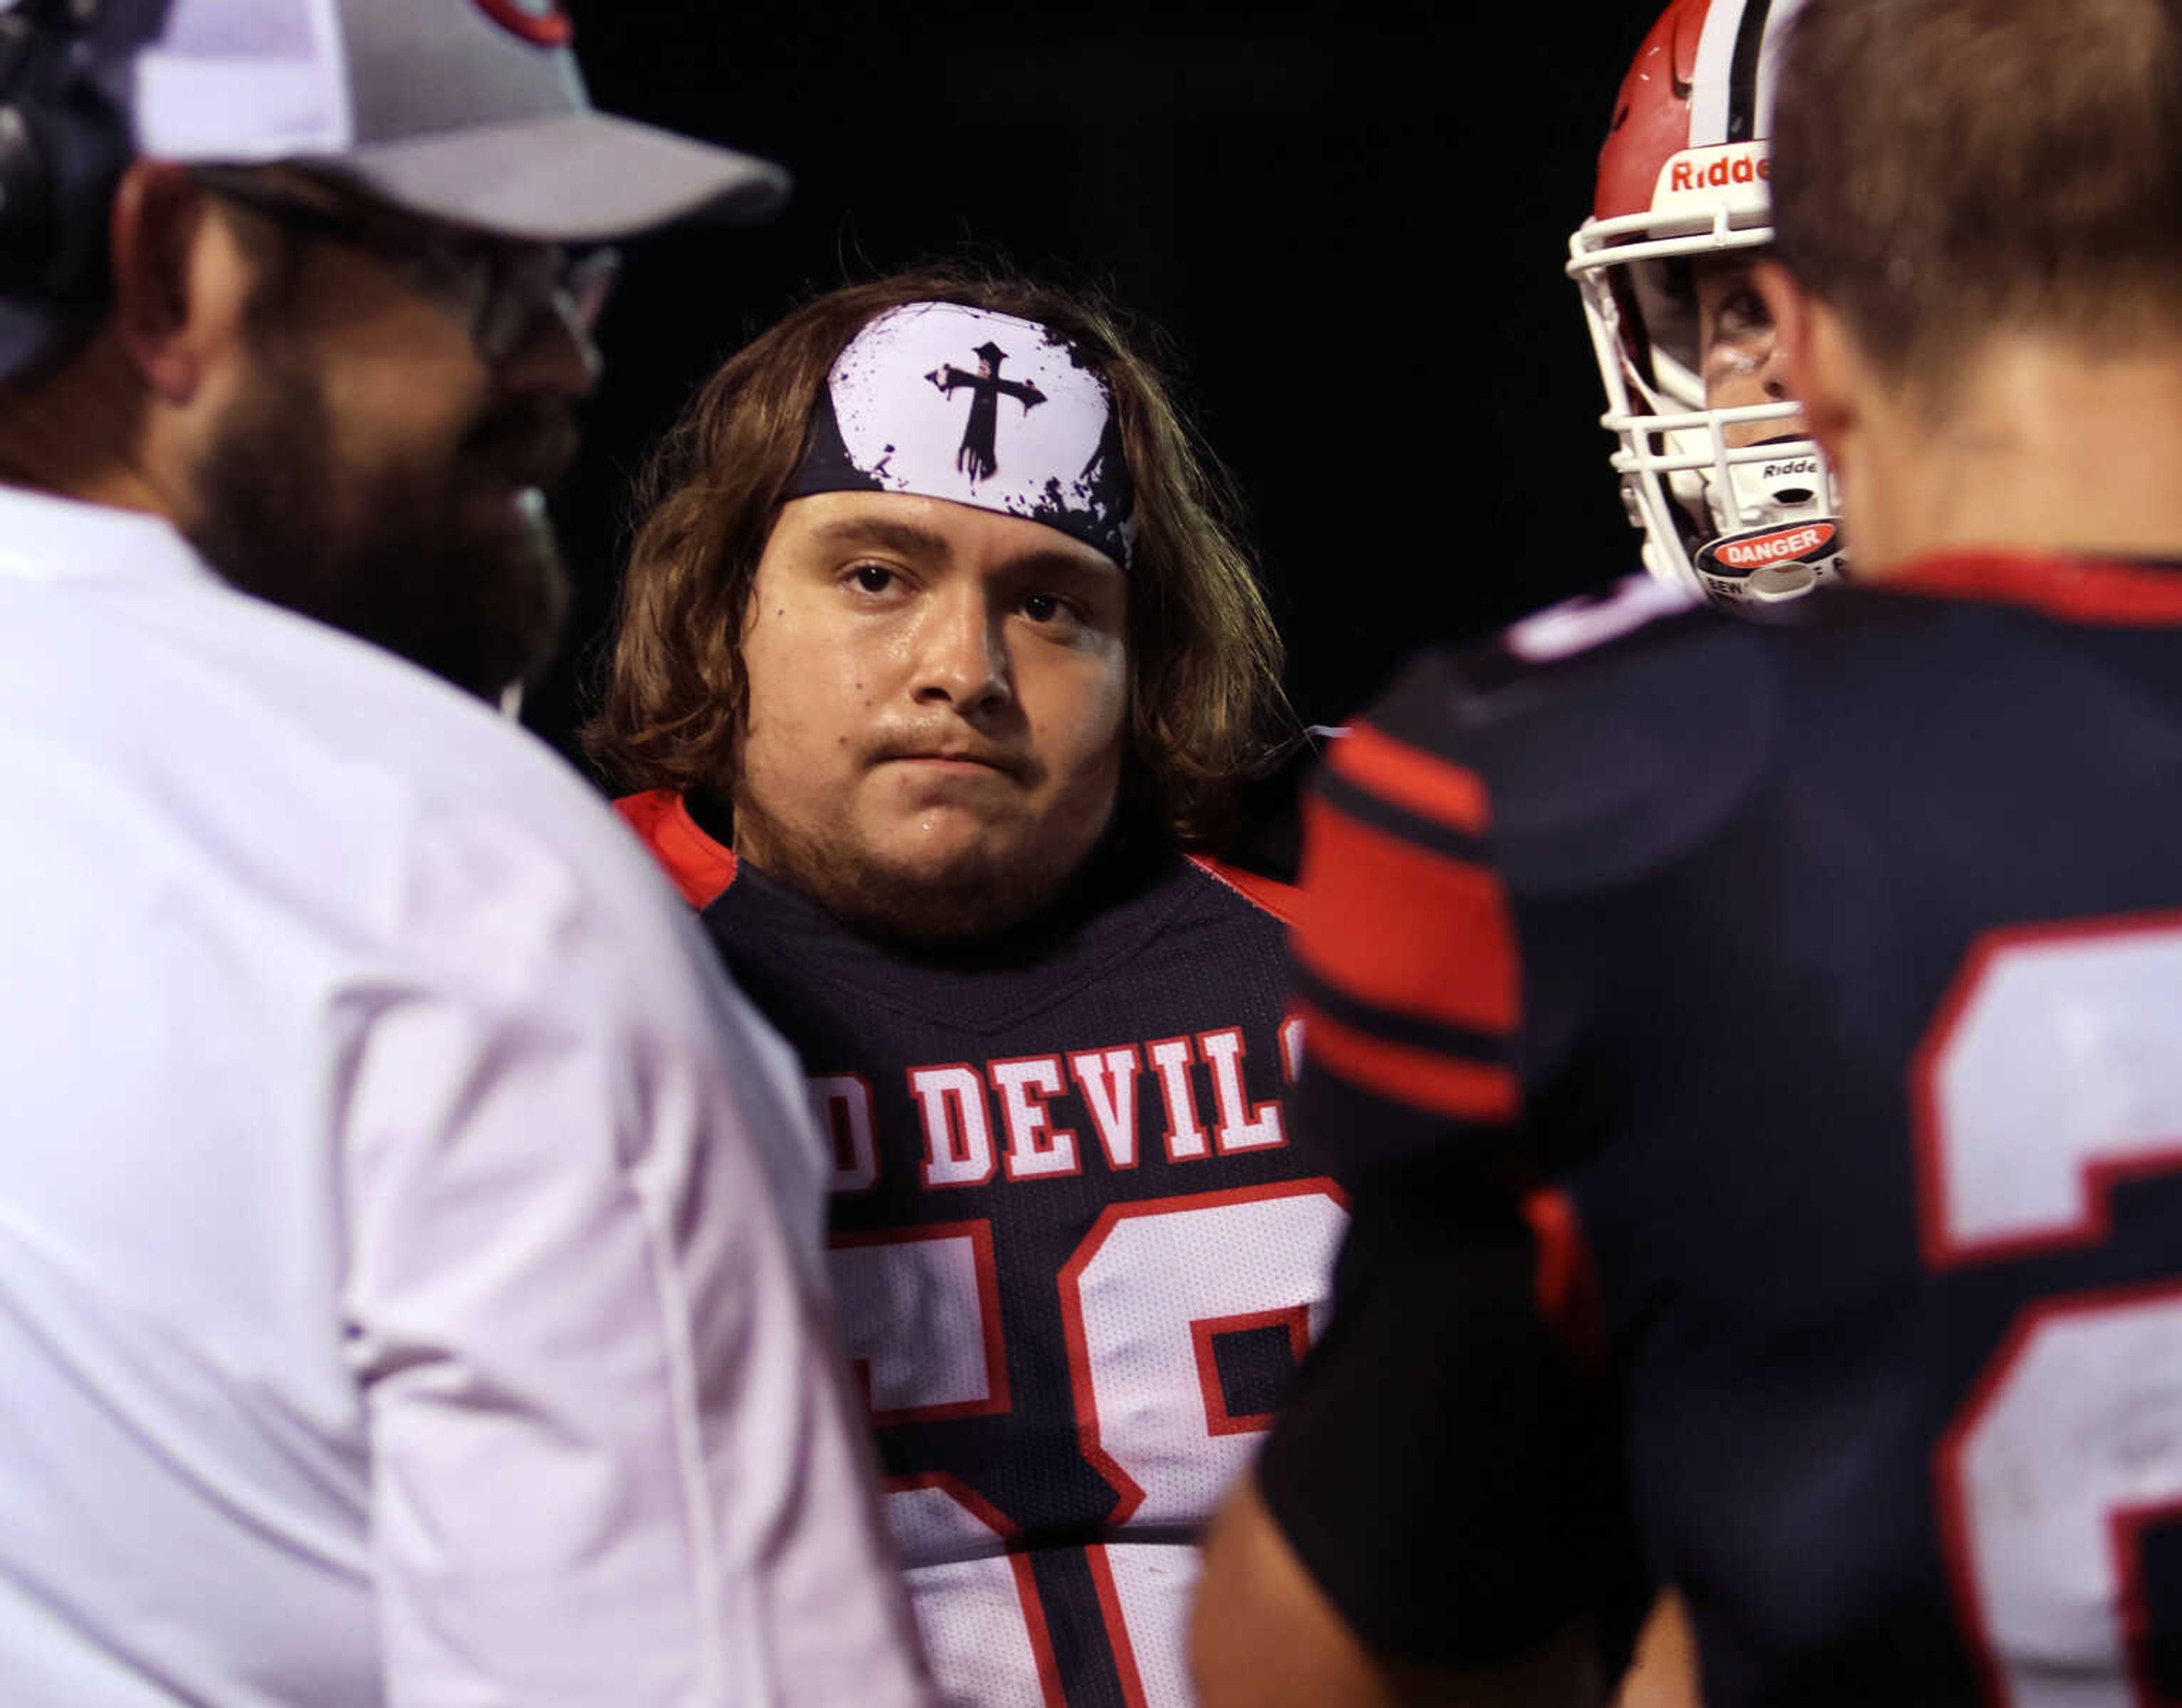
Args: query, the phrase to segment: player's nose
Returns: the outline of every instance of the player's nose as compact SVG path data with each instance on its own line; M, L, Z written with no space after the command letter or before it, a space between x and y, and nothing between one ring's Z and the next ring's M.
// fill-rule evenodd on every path
M966 579L932 595L924 622L920 625L913 694L920 702L950 704L961 712L1005 703L1012 696L1003 615L992 609L982 589Z
M1769 403L1790 401L1785 364L1779 340L1769 330L1765 335L1758 368L1758 378Z

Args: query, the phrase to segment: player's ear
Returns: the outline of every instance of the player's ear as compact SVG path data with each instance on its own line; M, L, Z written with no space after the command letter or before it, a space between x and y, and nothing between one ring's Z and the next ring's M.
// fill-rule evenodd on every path
M1770 316L1782 377L1790 395L1797 401L1811 434L1830 457L1839 458L1842 439L1855 425L1853 360L1840 318L1830 307L1808 292L1785 267L1770 259L1758 262L1753 276Z
M140 158L129 167L117 189L111 222L114 334L148 391L170 405L186 405L198 391L214 352L237 334L252 288L251 270L235 245L209 216L210 198L182 166Z

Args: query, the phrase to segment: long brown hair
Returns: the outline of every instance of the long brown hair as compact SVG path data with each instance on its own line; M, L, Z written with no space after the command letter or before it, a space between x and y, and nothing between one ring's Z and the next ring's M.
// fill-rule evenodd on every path
M905 272L837 290L806 302L727 362L704 385L649 460L636 484L638 528L624 583L602 708L584 730L585 747L628 788L732 789L734 740L748 708L740 644L754 573L803 451L806 424L833 362L856 333L878 314L911 302L944 300L1048 324L1099 369L1110 390L1135 493L1137 531L1127 576L1131 710L1127 788L1184 843L1214 842L1232 823L1238 785L1269 757L1272 724L1286 710L1279 685L1282 646L1240 539L1231 486L1183 421L1163 379L1133 340L1117 312L1100 300L1008 273L950 266Z

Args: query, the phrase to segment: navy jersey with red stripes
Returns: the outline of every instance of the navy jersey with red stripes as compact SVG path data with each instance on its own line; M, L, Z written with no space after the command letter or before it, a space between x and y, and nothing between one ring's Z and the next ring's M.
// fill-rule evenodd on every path
M1470 1664L1521 1650L1582 1611L1628 1519L1654 1579L1680 1586L1697 1626L1707 1703L2147 1704L2182 1696L2182 571L2163 566L1985 555L1928 561L1885 586L1808 600L1776 624L1665 610L1649 587L1531 620L1488 649L1423 659L1336 753L1310 810L1296 948L1309 1045L1297 1122L1355 1191L1334 1324L1301 1375L1259 1473L1268 1505L1318 1579L1368 1639L1409 1655Z
M1344 1196L1290 1144L1283 1103L1301 1046L1284 1013L1289 976L1281 887L1150 843L1102 856L1059 908L1035 926L966 951L923 954L872 942L703 837L680 802L652 795L622 805L695 903L739 985L799 1050L833 1154L832 1269L844 1340L874 1417L894 1528L939 1682L964 1703L1074 1708L1184 1708L1189 1699L1182 1641L1199 1528L1263 1438L1276 1400L1329 1309L1332 1259L1347 1222Z

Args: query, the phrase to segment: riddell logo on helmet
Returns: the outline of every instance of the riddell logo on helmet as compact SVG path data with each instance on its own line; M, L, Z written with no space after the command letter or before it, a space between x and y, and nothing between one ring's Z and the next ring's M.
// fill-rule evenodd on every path
M1812 556L1831 542L1836 531L1833 524L1822 522L1803 525L1756 537L1719 541L1710 552L1720 564L1745 572L1794 559Z
M1769 146L1762 141L1687 150L1670 157L1662 166L1654 194L1655 208L1686 200L1751 197L1762 206L1769 189Z
M1725 187L1731 184L1748 184L1769 180L1769 160L1766 156L1745 153L1735 158L1717 158L1703 164L1685 158L1670 162L1670 188L1676 191L1689 191L1706 187Z

